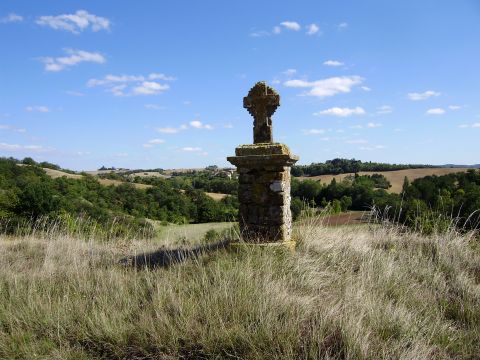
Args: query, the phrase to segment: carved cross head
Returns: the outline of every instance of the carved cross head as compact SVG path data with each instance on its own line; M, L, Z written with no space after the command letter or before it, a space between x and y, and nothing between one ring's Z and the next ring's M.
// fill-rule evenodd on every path
M247 96L243 100L243 105L254 119L254 143L273 143L271 117L280 104L280 97L278 93L264 82L257 82L253 88L252 87Z

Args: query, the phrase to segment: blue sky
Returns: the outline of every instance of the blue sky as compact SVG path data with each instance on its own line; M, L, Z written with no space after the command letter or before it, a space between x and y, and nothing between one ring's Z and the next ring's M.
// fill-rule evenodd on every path
M212 164L228 165L224 157L234 154L235 146L252 142L252 118L242 106L242 98L257 81L265 80L281 94L281 105L273 117L274 139L287 144L304 164L340 157L396 163L467 164L480 163L480 0L333 1L72 1L4 0L0 5L0 156L31 157L56 163L68 168L90 170L103 165L132 168L158 168L201 167Z

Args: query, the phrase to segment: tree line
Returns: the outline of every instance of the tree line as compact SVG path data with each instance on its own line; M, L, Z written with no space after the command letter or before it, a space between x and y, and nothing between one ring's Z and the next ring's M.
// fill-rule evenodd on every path
M336 158L332 160L328 160L324 163L313 163L309 165L297 165L293 166L291 172L293 176L315 176L333 174L356 173L362 171L376 171L380 172L385 171L391 171L407 169L411 169L433 167L432 165L412 164L392 164L372 162L362 162L361 160Z
M105 186L100 184L95 177L85 174L80 180L63 177L53 179L48 176L40 165L29 160L21 166L19 160L0 158L0 218L3 224L9 223L11 227L19 223L45 216L55 218L67 214L75 217L96 219L99 226L115 221L126 226L138 227L146 225L144 218L172 223L199 223L225 221L232 221L236 217L238 205L235 197L227 197L220 201L216 201L206 195L204 191L196 189L180 190L166 179L157 179L153 187L146 189L138 189L128 182L117 186Z

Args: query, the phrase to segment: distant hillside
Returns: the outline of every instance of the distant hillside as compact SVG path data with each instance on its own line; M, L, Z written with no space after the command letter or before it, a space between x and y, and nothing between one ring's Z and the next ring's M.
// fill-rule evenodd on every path
M362 175L371 175L375 173L383 175L391 183L392 187L386 191L392 193L401 193L404 178L407 177L410 181L432 175L440 176L460 172L465 172L471 168L463 167L464 168L457 167L453 168L441 167L436 168L409 169L393 171L372 171L370 172L362 171L357 174ZM299 177L300 180L307 179L320 181L323 183L329 184L334 177L338 181L342 180L346 177L354 175L354 173L343 173L345 174L331 175L324 175L308 177Z

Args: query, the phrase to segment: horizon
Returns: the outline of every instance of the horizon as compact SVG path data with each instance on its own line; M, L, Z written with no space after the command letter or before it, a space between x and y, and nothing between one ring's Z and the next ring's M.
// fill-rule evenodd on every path
M480 3L470 0L439 4L432 0L419 3L411 0L393 4L375 0L360 3L353 1L328 2L306 1L301 5L246 1L240 3L208 2L142 3L105 1L101 3L90 1L66 1L60 4L19 1L0 4L0 40L2 51L0 78L5 85L0 91L0 156L48 161L73 170L94 170L102 166L131 169L229 167L226 157L234 154L236 146L253 142L253 119L242 105L243 98L257 81L265 81L280 93L281 105L272 117L274 140L287 144L300 159L299 166L339 158L397 164L478 165L480 122L479 90L480 26Z

